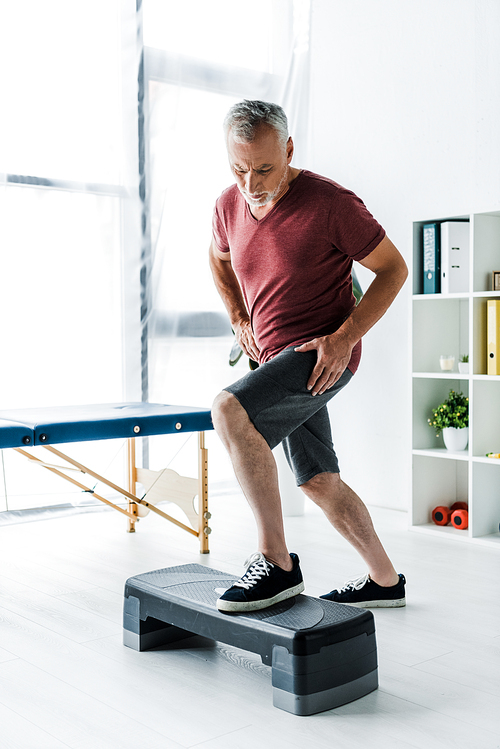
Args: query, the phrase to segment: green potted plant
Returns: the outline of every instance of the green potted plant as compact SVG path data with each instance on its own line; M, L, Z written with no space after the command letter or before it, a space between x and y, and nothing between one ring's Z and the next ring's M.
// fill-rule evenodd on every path
M469 372L469 356L465 354L460 357L460 359L458 365L459 372L462 374L468 374Z
M463 393L450 390L448 397L445 401L432 410L432 416L428 420L429 425L435 430L437 438L442 432L444 442L447 449L454 451L464 450L467 446L468 440L468 428L469 418L468 399Z

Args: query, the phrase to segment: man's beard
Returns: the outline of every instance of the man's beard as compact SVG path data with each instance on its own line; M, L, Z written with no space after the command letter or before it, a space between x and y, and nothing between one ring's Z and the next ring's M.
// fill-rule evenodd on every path
M288 168L285 168L283 175L277 187L271 192L265 193L263 196L256 200L250 198L240 187L240 191L248 204L252 207L262 207L274 200L283 191L284 195L283 187L287 184L288 176Z

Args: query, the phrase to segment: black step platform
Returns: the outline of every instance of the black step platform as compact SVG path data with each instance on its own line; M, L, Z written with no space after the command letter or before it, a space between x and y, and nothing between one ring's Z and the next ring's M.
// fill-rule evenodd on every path
M215 601L226 588L230 587L238 578L199 564L189 564L144 573L128 579L125 586L124 615L124 645L140 651L195 635L199 635L259 654L264 664L272 665L273 705L296 715L308 715L334 708L359 698L376 689L378 685L376 640L373 614L369 611L301 595L264 610L242 614L229 614L218 612Z

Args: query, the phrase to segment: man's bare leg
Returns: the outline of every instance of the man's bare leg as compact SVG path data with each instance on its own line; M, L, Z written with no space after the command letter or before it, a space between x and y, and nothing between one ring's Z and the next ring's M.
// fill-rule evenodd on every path
M215 400L212 411L214 427L229 453L237 479L250 505L256 519L260 551L269 559L285 570L290 570L292 565L286 545L276 464L272 452L261 434L255 429L246 412L235 397L224 390ZM389 587L398 582L398 576L375 532L368 510L360 499L340 478L339 474L321 473L301 487L306 494L322 508L329 521L355 548L367 564L371 578L380 585Z
M286 546L283 519L276 464L271 450L262 435L255 429L246 412L235 397L224 390L215 400L212 409L212 417L215 429L229 453L237 479L253 512L257 525L259 550L270 561L287 571L292 570L292 561Z
M321 508L330 522L336 529L358 552L368 566L368 571L372 580L381 586L388 587L395 585L400 580L374 529L370 515L365 505L350 487L342 481L339 474L331 473L320 473L300 487L305 494Z

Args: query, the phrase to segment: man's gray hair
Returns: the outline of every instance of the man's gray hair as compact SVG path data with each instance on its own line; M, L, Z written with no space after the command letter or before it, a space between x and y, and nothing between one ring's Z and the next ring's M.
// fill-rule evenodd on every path
M264 124L274 128L283 147L288 142L288 122L284 110L277 104L256 100L245 100L232 106L224 120L224 131L227 139L230 129L234 139L238 142L250 143L255 139L257 129Z

